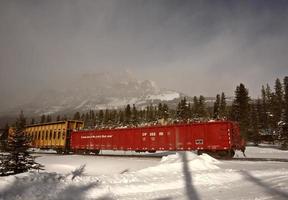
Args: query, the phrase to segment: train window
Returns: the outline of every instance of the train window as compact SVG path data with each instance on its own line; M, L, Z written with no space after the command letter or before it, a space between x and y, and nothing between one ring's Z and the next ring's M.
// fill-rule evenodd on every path
M56 137L56 131L54 129L54 133L53 138L55 141Z
M38 140L40 140L40 135L41 137L40 132L40 131L38 131Z
M65 137L65 132L63 132L62 134L62 138L64 141Z
M58 139L60 139L61 135L60 137L61 133L59 130L58 135Z
M43 130L41 133L42 138L41 136L42 140L44 140L44 134L45 134Z
M52 130L50 130L49 139L50 141L52 138Z

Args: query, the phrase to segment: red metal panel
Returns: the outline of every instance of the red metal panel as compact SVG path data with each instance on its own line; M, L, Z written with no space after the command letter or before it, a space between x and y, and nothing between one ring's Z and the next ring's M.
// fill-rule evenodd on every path
M239 129L237 125L230 122L214 122L210 123L200 123L176 125L147 127L123 129L105 130L78 131L74 131L71 136L71 149L102 149L125 150L188 150L199 149L216 150L230 148L230 145L239 149L243 146L243 142L240 136Z

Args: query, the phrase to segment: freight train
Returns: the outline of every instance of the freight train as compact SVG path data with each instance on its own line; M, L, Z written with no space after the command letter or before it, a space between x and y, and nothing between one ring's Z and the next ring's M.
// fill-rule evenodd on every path
M92 153L97 154L102 150L118 150L142 152L148 152L153 153L157 151L189 151L196 150L199 154L203 153L207 153L215 157L226 158L232 158L237 150L245 151L245 141L241 138L238 124L230 121L223 121L166 125L162 125L146 127L126 128L96 130L82 130L84 123L81 121L70 120L68 121L31 125L26 127L26 133L32 140L31 147L46 149L53 149L60 153L65 153L88 154Z

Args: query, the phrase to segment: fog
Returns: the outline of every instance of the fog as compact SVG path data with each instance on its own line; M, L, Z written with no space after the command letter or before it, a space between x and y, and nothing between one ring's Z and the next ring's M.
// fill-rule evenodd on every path
M88 0L49 0L45 1L35 0L0 0L0 109L27 102L40 91L49 88L60 88L68 81L84 74L106 71L120 72L124 70L130 70L139 80L152 79L160 88L167 88L179 91L189 95L198 95L213 96L223 91L228 95L233 95L236 86L241 82L247 86L252 97L259 96L261 85L268 83L272 86L277 77L281 79L288 73L288 1L218 1L212 0L208 1L150 0L123 0L119 1L113 0L92 1Z

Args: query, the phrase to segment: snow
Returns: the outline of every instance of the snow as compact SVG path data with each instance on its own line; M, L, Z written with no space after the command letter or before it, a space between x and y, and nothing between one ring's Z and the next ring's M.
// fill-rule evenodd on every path
M106 151L101 153L108 155L134 155L130 157L122 156L102 156L86 155L88 156L74 155L37 154L37 161L45 165L45 171L40 173L36 172L32 172L8 177L0 177L0 199L18 200L29 199L103 199L192 199L200 200L201 199L230 199L256 199L260 200L273 199L288 199L288 152L284 151L268 146L261 146L257 147L247 147L247 151L246 156L253 158L282 158L287 162L267 161L246 161L241 153L236 153L237 160L217 160L205 154L199 156L191 152L172 152L167 153L163 152L154 154L136 154L140 156L135 157L135 153L129 152L120 152ZM86 167L83 175L81 168L84 164Z
M155 95L149 95L147 99L154 100L169 101L171 101L172 100L180 97L180 94L176 92L166 92L161 94Z

